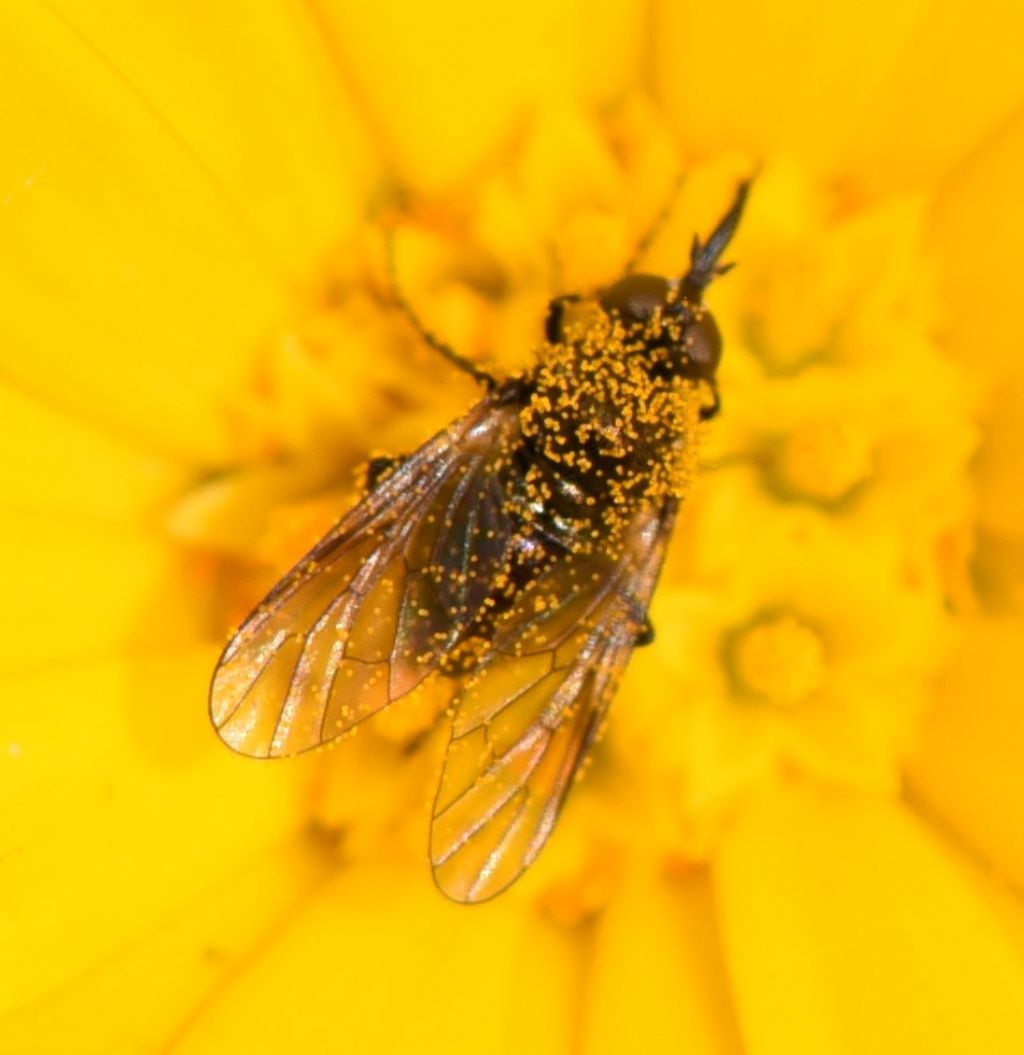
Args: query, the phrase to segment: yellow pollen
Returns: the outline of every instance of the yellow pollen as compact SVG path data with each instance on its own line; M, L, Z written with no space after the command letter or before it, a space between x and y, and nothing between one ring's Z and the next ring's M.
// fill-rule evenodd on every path
M863 432L853 424L839 420L818 419L805 422L794 430L785 442L778 461L778 470L784 487L797 494L824 501L835 501L847 495L856 485L869 477L873 471L871 451Z
M735 655L737 676L746 688L779 706L790 707L800 704L823 686L826 675L826 660L823 642L818 633L789 614L769 618L756 624L744 632L737 645Z

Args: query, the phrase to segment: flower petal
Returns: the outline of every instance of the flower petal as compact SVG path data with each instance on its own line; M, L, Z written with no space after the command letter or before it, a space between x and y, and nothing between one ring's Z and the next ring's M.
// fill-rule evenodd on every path
M267 2L208 5L198 2L148 3L144 19L123 5L97 5L86 0L60 0L52 5L87 39L210 170L292 279L307 280L309 269L356 219L361 191L372 165L367 143L314 18L301 6Z
M110 433L54 409L8 386L0 384L0 415L8 442L18 442L17 457L0 458L0 493L3 509L53 517L87 517L106 521L145 520L182 489L189 476L182 464L148 453Z
M214 651L207 647L147 660L112 661L7 680L0 776L0 812L6 818L0 841L0 926L5 936L0 957L0 1013L43 995L142 935L167 914L238 869L242 862L297 830L299 816L296 792L307 765L263 768L227 753L209 731L204 699Z
M714 868L727 960L734 978L740 1019L750 1053L850 1053L963 1052L1024 1050L1024 962L984 900L984 894L911 815L896 803L826 793L794 785L766 795L750 806L724 840Z
M721 956L707 876L694 874L675 882L650 874L637 874L627 881L598 922L593 949L593 961L588 978L583 1049L594 1055L632 1051L684 1051L699 1055L738 1055L742 1048Z
M157 923L151 930L143 929L109 957L92 964L68 982L0 1018L0 1049L7 1051L74 1051L78 1055L170 1050L179 1036L186 1034L192 1021L246 965L261 955L267 943L304 907L323 881L331 862L303 837L280 844L245 862L240 870Z
M467 174L468 170L499 148L531 106L564 95L606 99L623 88L637 68L644 27L634 5L621 0L601 6L526 0L512 8L454 0L418 5L392 0L369 5L326 0L324 7L343 62L379 135L379 143L407 180L424 189L437 189Z
M5 10L0 59L0 96L13 102L4 113L5 145L0 162L0 238L5 248L0 264L0 371L17 385L55 405L141 440L155 449L178 451L207 460L225 457L232 448L231 427L221 403L244 376L255 344L284 310L281 279L267 263L258 240L217 183L180 138L81 38L42 6L22 5Z
M287 1050L316 1051L326 1046L347 1051L411 1051L480 1052L482 1036L491 1050L501 1051L512 1018L529 1016L530 1009L516 1003L518 975L529 969L544 977L549 966L535 954L524 964L519 954L523 925L522 907L506 899L471 910L447 902L431 886L425 872L416 881L394 868L367 865L345 873L309 902L306 910L203 1016L199 1016L178 1049L184 1053Z
M947 314L948 345L979 381L988 382L990 391L976 471L979 494L979 535L974 569L981 598L991 611L1024 611L1024 517L1020 511L1024 476L1018 440L1024 395L1024 374L1020 365L1019 278L1020 247L1024 242L1024 201L1019 190L1024 167L1024 117L1019 116L970 160L949 184L936 203L933 232Z
M0 619L0 672L22 672L64 661L116 654L127 648L167 647L201 638L205 630L203 607L196 603L196 585L181 555L156 536L127 528L115 529L98 521L81 521L47 515L0 514L0 573L5 585L5 603Z
M916 28L895 61L844 153L843 181L858 182L862 191L871 192L939 177L950 171L1004 124L1024 100L1024 70L1019 60L1019 42L1024 32L1024 9L1000 0L978 0L967 5L959 0L942 0L925 6Z
M586 943L578 931L560 929L528 910L515 943L510 1003L519 1013L512 1014L507 1033L507 1040L501 1050L513 1055L527 1051L541 1055L561 1055L577 1049L581 1015L580 1006L584 978L588 967Z
M1006 377L993 392L982 440L974 466L979 492L978 520L982 529L997 535L1014 536L1024 540L1024 504L1020 500L1024 490L1024 464L1020 455L1024 447L1024 370L1017 370L1014 375Z
M948 313L948 343L964 362L977 369L1020 369L1020 347L1018 318L1020 249L1024 238L1024 198L1019 190L1024 169L1024 117L1019 116L971 158L949 182L936 202L932 223L933 247L938 256L942 298Z
M1019 621L983 620L971 625L939 689L939 701L922 725L909 766L910 784L916 796L991 864L1020 888L1024 888L1024 826L1021 821L1021 761L1024 757L1024 710L1021 706L1021 646L1024 641L1024 625Z
M896 4L879 0L857 8L855 17L847 6L788 0L758 6L746 0L720 0L712 4L659 4L655 36L658 85L665 107L690 148L699 154L737 145L766 157L783 153L819 165L836 158L850 129L889 74L928 5L924 0L902 0Z

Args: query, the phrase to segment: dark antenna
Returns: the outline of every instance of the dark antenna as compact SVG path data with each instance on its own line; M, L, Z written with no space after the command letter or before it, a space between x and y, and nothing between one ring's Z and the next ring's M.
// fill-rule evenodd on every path
M490 373L471 360L461 354L428 329L402 291L398 276L395 246L395 227L388 226L384 231L387 274L392 296L397 306L424 343L437 352L455 367L486 387L488 391L494 391L499 383Z
M623 268L623 274L630 274L634 272L647 252L666 224L673 209L686 178L683 173L679 173L674 179L667 196L661 207L637 243L632 254Z
M695 234L690 253L690 267L682 280L683 288L699 295L714 278L725 273L732 268L734 264L719 264L718 260L731 240L738 226L747 198L751 182L749 179L740 182L733 203L704 244Z

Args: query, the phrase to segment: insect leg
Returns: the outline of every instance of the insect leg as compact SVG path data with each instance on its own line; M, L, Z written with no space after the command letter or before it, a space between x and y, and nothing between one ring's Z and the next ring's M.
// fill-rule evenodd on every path
M397 305L424 342L454 366L485 386L490 391L494 391L498 385L497 379L487 371L466 357L462 355L427 328L402 292L398 282L393 231L389 230L386 233L386 246L387 268L391 291Z
M721 409L721 397L717 381L710 382L712 397L712 402L707 406L700 408L700 417L701 421L706 421L711 419L719 413Z
M579 302L581 298L579 294L564 294L549 301L544 329L546 341L553 344L558 343L561 339L561 329L564 316L565 305Z
M637 267L666 224L685 179L684 175L680 172L674 180L665 201L646 230L637 243L632 254L623 268L623 275L631 274Z
M364 468L365 478L365 490L370 491L375 489L378 483L393 470L397 468L406 460L404 456L380 456L369 459Z
M651 644L655 638L655 630L653 624L650 619L649 615L645 615L643 623L637 632L635 640L635 647L642 647Z

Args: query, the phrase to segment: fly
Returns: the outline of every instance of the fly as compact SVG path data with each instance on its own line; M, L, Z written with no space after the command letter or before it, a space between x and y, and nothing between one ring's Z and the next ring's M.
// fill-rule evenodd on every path
M720 409L717 376L722 340L702 297L710 282L729 268L718 262L740 222L749 187L745 181L707 241L693 240L688 270L678 278L632 272L594 293L562 295L550 301L536 364L522 375L500 381L426 331L399 293L399 304L431 346L487 389L481 402L406 458L372 462L368 493L270 592L235 633L220 658L211 685L210 714L219 736L235 751L257 758L294 756L329 742L410 693L435 671L451 677L453 723L432 814L429 857L439 890L457 902L482 902L502 892L530 866L548 839L634 648L654 637L647 613L678 506L694 470L697 428Z

